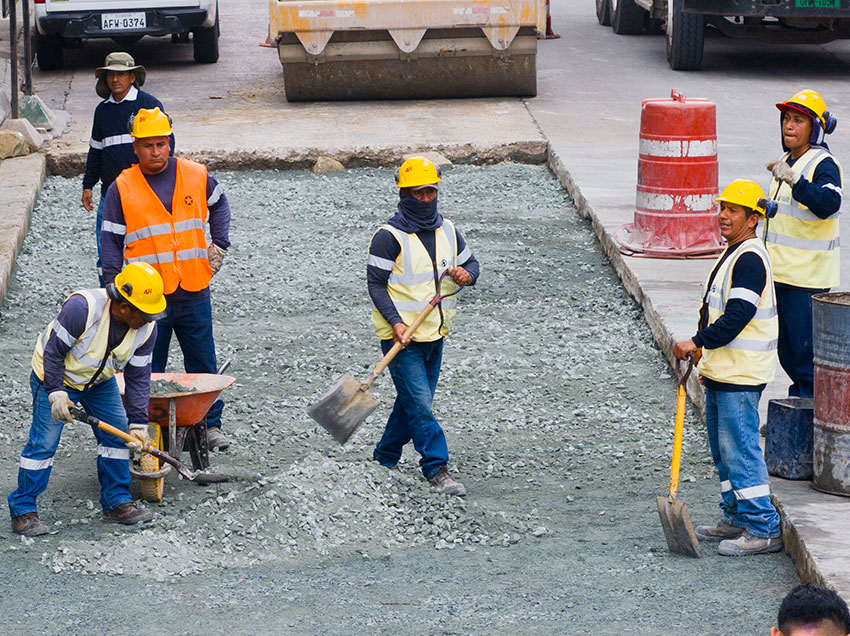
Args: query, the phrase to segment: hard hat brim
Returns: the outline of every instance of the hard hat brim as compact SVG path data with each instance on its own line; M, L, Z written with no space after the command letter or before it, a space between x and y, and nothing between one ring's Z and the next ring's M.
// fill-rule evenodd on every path
M439 189L438 188L438 183L430 183L432 184L426 184L417 186L413 186L409 188L412 190L421 190L427 188Z
M811 118L815 118L820 119L819 116L812 111L800 105L791 103L786 103L777 103L776 106L783 114L788 109L794 110Z

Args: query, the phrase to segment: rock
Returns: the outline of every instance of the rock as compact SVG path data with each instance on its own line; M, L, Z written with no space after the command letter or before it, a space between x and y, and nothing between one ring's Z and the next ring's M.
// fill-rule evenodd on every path
M9 158L25 156L29 154L29 146L26 139L21 133L9 130L0 130L0 159L5 159Z
M36 128L42 128L46 130L51 130L56 126L57 120L56 116L51 109L47 107L41 99L36 95L22 95L19 100L19 116L27 120Z
M337 160L326 156L321 156L316 161L312 170L313 174L319 175L334 172L344 172L345 168L343 164Z
M427 151L429 152L417 153L412 153L404 155L402 159L406 160L413 157L423 157L433 163L442 171L450 170L453 166L452 162L443 155L435 151Z
M27 142L30 152L37 152L42 146L44 141L42 136L27 119L21 118L16 119L8 119L0 126L0 130L14 131L23 135Z

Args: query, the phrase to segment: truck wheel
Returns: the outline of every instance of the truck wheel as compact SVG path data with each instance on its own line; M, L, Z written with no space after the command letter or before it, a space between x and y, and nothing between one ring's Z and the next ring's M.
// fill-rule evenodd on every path
M39 68L45 71L62 69L64 64L63 41L61 35L51 34L41 34L36 32L35 43L36 57Z
M667 41L667 57L669 66L673 70L694 70L699 69L702 63L704 46L705 20L703 15L684 13L682 9L682 0L668 0Z
M202 27L196 28L193 32L193 52L194 60L199 63L213 63L217 62L219 55L218 39L219 35L219 17L217 12L215 24L211 27Z
M596 0L596 15L599 24L603 26L610 26L611 22L609 0Z
M609 0L609 10L613 31L618 34L636 34L641 33L644 23L644 18L645 10L640 7L632 0Z

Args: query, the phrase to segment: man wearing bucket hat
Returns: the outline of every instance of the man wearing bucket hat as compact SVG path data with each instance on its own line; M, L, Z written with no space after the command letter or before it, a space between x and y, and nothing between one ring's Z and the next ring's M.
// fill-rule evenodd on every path
M449 331L458 303L454 297L442 301L408 340L403 339L406 328L437 292L450 293L456 286L473 285L479 276L479 264L459 231L437 211L438 184L441 180L438 168L422 156L405 160L397 172L396 181L400 191L398 210L374 235L370 245L367 272L368 289L373 305L372 320L385 355L397 340L407 345L388 365L398 395L384 432L373 453L373 458L385 467L393 468L399 460L404 445L411 441L421 457L420 466L425 477L434 489L448 494L466 495L465 487L450 475L447 469L449 457L445 435L432 411L432 403L440 371L443 342ZM446 270L452 281L439 278Z
M697 526L696 535L702 540L719 542L718 553L728 556L746 556L779 551L783 548L778 515L770 500L769 478L759 444L759 422L758 405L764 386L775 378L777 323L774 288L770 262L765 247L755 233L760 217L775 214L775 203L765 200L763 190L753 181L735 180L726 187L717 201L721 205L718 217L721 234L728 244L707 278L698 331L691 339L675 343L673 354L682 361L702 350L698 367L706 396L706 423L711 451L720 478L722 518L715 526Z
M94 209L93 188L100 180L101 186L101 195L96 214L96 238L98 254L97 267L100 284L104 284L102 272L100 235L103 215L104 196L109 186L121 171L137 162L132 145L132 139L127 130L127 123L137 110L144 108L162 107L160 101L153 96L138 89L145 83L146 73L144 67L136 64L129 54L122 52L107 54L104 66L95 69L97 95L104 99L95 110L83 183L82 204L87 211ZM170 150L173 154L173 137Z
M785 153L780 159L765 164L773 176L769 188L769 197L778 203L778 214L765 227L762 233L773 266L776 286L779 332L778 353L780 363L792 381L788 396L812 397L814 380L813 357L812 295L825 292L839 284L839 215L842 198L842 169L823 139L836 128L836 118L828 112L825 102L817 92L804 90L776 106L780 110L781 138Z
M38 516L36 499L46 489L64 424L74 421L68 408L79 402L89 414L139 439L138 451L147 438L151 361L157 331L156 320L166 308L162 278L150 265L132 262L124 268L107 288L76 291L66 299L58 315L39 336L32 359L30 382L33 398L33 417L28 441L21 454L17 489L8 496L13 533L29 536L44 534L50 529ZM94 428L97 441L97 472L101 487L100 501L105 522L130 525L151 520L152 512L134 504L130 494L129 449L123 440ZM113 374L124 371L125 391L123 402Z
M189 373L217 373L209 283L212 277L220 268L229 244L230 208L222 187L204 166L190 160L169 156L169 137L172 133L171 118L158 108L138 110L131 123L130 130L138 163L124 170L106 192L102 233L104 279L110 283L124 262L148 262L162 275L168 306L166 316L159 321L157 341L153 353L153 372L164 372L167 364L172 333L176 336L182 350L185 370ZM209 448L224 450L230 444L221 431L223 400L217 400L206 414ZM208 246L205 234L206 223L212 240Z

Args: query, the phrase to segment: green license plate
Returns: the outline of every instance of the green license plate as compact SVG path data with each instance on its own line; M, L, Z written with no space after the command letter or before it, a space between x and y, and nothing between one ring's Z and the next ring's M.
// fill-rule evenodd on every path
M808 8L831 9L840 9L840 0L795 0L795 6L798 8Z

